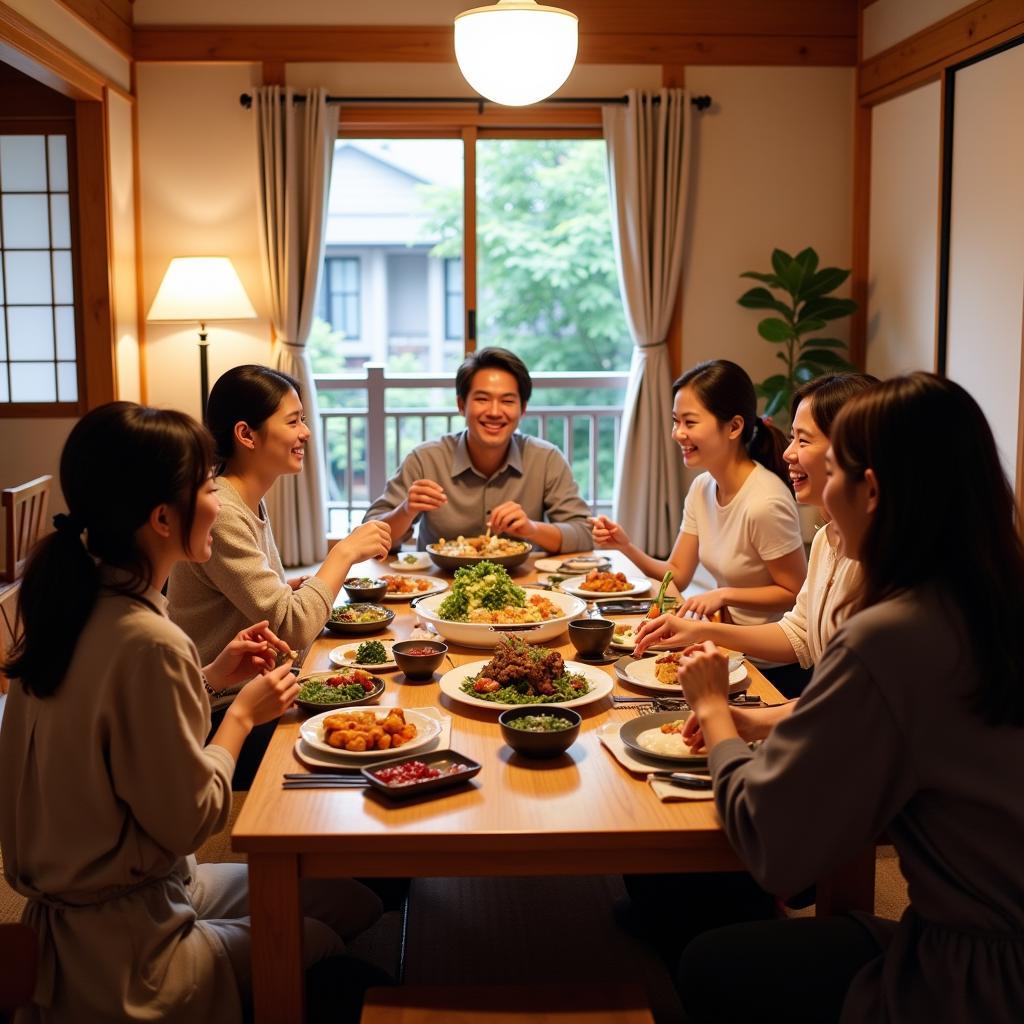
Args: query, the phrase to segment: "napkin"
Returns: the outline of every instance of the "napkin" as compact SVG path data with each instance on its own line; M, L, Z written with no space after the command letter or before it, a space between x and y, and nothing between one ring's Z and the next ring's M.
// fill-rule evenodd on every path
M294 749L294 757L308 767L328 768L337 771L357 771L373 761L365 758L357 760L346 756L342 751L337 754L328 754L308 745L299 734ZM440 722L441 727L439 735L430 743L413 751L410 755L451 748L452 718L435 707L408 708ZM380 751L380 760L404 756L401 748L394 751ZM371 705L366 707L384 707Z
M690 789L675 785L653 776L651 766L638 760L623 743L619 735L620 722L610 721L602 725L597 731L600 742L619 763L630 772L646 775L650 787L662 802L669 802L695 800L708 800L713 798L713 790Z

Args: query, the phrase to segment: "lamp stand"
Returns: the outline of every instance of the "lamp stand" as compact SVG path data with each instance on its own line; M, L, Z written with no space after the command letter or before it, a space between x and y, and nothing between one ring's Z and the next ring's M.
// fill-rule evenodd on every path
M200 377L201 396L200 421L206 423L206 410L209 392L208 347L208 334L204 323L200 323L199 337Z

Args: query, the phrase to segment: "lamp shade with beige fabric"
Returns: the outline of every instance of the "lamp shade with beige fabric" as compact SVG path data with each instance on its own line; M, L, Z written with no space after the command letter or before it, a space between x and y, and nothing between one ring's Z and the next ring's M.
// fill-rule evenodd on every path
M204 416L209 389L206 322L255 319L257 314L231 261L226 257L205 257L179 257L171 260L147 316L148 322L199 322L199 336L201 389L201 411Z

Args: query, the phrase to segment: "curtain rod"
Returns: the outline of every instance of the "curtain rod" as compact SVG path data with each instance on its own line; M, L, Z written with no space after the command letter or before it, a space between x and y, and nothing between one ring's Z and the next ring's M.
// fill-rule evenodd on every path
M410 104L420 104L455 103L476 105L482 111L485 104L492 103L488 100L463 97L351 97L327 96L327 102L333 104L368 104L372 105L393 103ZM598 105L626 104L629 99L625 96L618 97L589 97L549 99L535 105L554 104L575 104ZM712 102L712 97L708 95L691 96L691 103L699 112L708 109ZM239 98L241 106L247 109L252 107L252 95L244 92ZM304 97L296 95L292 101L297 103L306 102ZM653 102L660 102L659 97L655 96Z

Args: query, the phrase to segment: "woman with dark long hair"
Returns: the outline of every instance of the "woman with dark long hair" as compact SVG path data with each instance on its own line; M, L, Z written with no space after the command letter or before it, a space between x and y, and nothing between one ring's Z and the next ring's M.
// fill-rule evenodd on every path
M857 563L839 554L835 524L828 522L815 536L810 552L807 576L792 609L777 622L756 625L710 622L669 613L641 623L635 652L638 657L653 644L676 648L707 639L768 662L798 663L801 670L809 670L820 657L840 622L835 613L846 605L859 578ZM844 403L878 381L865 373L828 374L806 383L795 392L791 409L792 433L784 456L798 503L816 507L827 521L827 511L823 509L823 491L827 481L826 458L832 426ZM733 708L733 714L743 735L750 740L763 738L774 723L793 709L790 703L774 707L753 709ZM772 681L779 687L778 671Z
M694 1021L743 1020L751 1013L793 1021L885 1022L952 1021L1016 1022L1024 1003L1024 744L1024 551L1017 529L1014 501L985 415L963 387L930 374L916 373L884 382L847 402L833 428L829 479L824 496L844 554L859 561L864 578L848 619L832 639L796 709L753 754L738 735L727 705L727 660L709 641L680 668L680 681L706 741L719 815L732 844L756 879L773 892L795 892L837 867L884 832L897 847L911 902L899 924L865 916L750 923L708 933L689 944L680 963L679 982L687 1012ZM725 962L757 963L757 975L738 987Z
M716 580L717 588L684 601L677 614L709 615L721 611L725 620L746 626L775 622L793 605L806 574L806 562L796 506L783 453L787 443L782 432L757 416L755 387L744 369L729 360L714 360L697 365L674 382L672 433L688 468L705 470L694 479L685 499L682 527L668 560L651 557L633 544L621 526L602 516L594 520L594 546L619 549L646 574L657 579L670 569L680 591L689 585L700 561Z
M201 658L208 658L246 623L261 618L293 649L303 651L322 631L344 581L355 561L388 555L391 530L382 522L364 523L335 545L314 575L287 581L263 498L280 477L301 472L310 431L305 422L298 382L280 371L257 365L240 365L224 373L212 387L207 407L207 423L216 443L217 481L221 510L213 529L213 554L206 562L180 562L171 572L168 591L170 617L195 643ZM234 783L236 789L249 789L275 724L254 732L239 761ZM209 687L215 728L234 695L231 687Z
M291 704L298 689L288 663L273 667L286 645L261 622L240 632L203 668L190 639L168 619L161 588L175 562L208 560L218 502L210 471L213 452L207 431L183 414L118 402L91 411L72 429L61 456L60 481L69 513L55 516L56 531L36 545L19 592L23 631L4 670L16 683L8 696L0 734L0 840L8 883L28 899L23 919L38 935L40 964L33 1004L18 1021L240 1021L250 979L246 866L239 864L197 864L192 854L206 837L226 827L231 805L230 778L243 741L254 725L273 719ZM342 953L343 937L369 925L381 913L378 899L362 886L343 880L338 890L310 892L319 920L306 919L306 956L309 964ZM244 683L209 743L210 711L203 678L216 688Z

